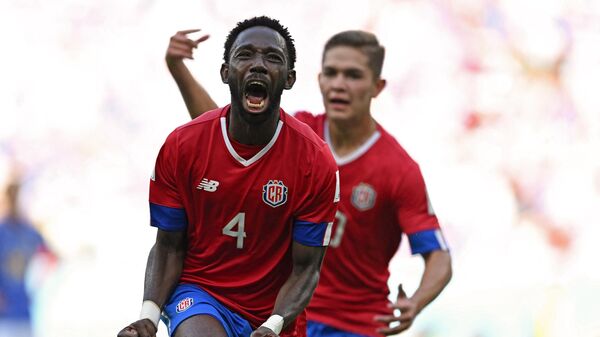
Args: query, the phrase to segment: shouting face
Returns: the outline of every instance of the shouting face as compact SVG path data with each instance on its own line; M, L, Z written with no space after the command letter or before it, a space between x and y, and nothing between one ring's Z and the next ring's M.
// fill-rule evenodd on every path
M280 100L283 89L290 89L295 81L295 72L288 68L288 55L284 38L276 31L270 28L261 26L255 26L242 31L237 37L232 46L228 63L223 64L221 74L223 82L229 84L232 102L232 106L241 113L243 118L249 122L256 121L261 121L278 112Z

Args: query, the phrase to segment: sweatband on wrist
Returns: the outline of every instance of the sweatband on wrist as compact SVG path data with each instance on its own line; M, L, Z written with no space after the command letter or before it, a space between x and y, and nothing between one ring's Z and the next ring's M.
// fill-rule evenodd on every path
M149 319L153 323L156 328L158 328L158 323L160 319L161 311L158 305L154 302L150 300L144 300L142 306L140 315L140 319Z
M274 332L279 335L283 327L284 323L283 317L279 315L271 315L261 326L261 327L265 327L270 329Z

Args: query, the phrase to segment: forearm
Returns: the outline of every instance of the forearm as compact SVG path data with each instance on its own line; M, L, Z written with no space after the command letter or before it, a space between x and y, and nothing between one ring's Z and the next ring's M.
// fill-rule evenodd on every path
M176 249L171 249L160 244L156 243L150 252L147 264L145 277L144 296L144 300L150 300L157 304L160 309L163 306L176 286L179 280L183 266L183 262L184 254L182 250Z
M304 309L308 304L317 285L319 280L321 264L327 247L308 247L295 242L293 244L293 254L294 263L292 272L290 276L279 291L273 310L273 314L282 316L284 320L284 327L294 320Z
M282 316L284 320L284 326L286 326L296 318L304 309L307 306L318 283L320 273L318 269L316 270L305 270L297 274L292 274L280 290L274 307L273 313Z
M212 99L206 90L198 83L182 60L179 60L174 62L167 62L168 68L177 85L186 105L189 115L193 119L207 111L217 108L217 104Z
M451 260L449 253L446 251L439 250L430 253L425 258L425 269L419 286L411 298L417 303L418 309L419 312L435 299L443 290L450 280L452 275Z

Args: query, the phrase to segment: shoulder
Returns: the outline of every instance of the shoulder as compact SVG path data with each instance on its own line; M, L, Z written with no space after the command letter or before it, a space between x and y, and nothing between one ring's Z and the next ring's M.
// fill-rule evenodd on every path
M317 130L319 129L319 125L323 125L325 116L324 114L320 114L316 115L310 112L302 110L303 111L298 111L292 115L292 116L301 122L306 124L310 126L313 130Z
M377 145L377 152L379 156L385 156L386 160L385 161L381 161L383 165L388 165L394 167L395 170L401 169L401 171L413 170L418 169L418 164L398 141L382 127L378 123L378 130L380 133L380 138Z
M229 106L214 109L206 112L194 119L176 128L174 131L180 133L192 132L197 129L205 127L210 124L215 122L216 119L218 121L221 116L226 110Z
M378 171L382 173L386 178L388 187L395 193L400 193L404 195L409 195L416 190L421 190L424 185L424 181L419 164L411 156L399 142L390 134L378 124L378 129L381 134L375 150L375 156L382 160L372 159L373 164L379 167Z
M396 167L397 174L387 176L392 177L389 182L390 196L398 207L405 209L426 209L429 207L425 181L419 164L405 151L392 136L390 142L390 147L396 149L390 157L388 163Z
M190 140L195 140L211 131L214 131L215 127L219 125L219 119L229 106L218 108L204 113L198 117L176 128L169 134L165 143L175 145L175 144L179 145L189 143Z
M319 163L319 165L327 165L327 167L338 168L328 146L322 138L317 135L311 126L293 116L286 114L285 115L284 125L286 125L290 139L301 152L296 155L307 159L307 163Z
M298 113L293 116L286 113L284 123L288 128L292 137L297 137L301 141L311 144L320 149L327 144L315 133L312 127L303 120L298 118ZM308 112L304 112L301 114L309 114ZM302 119L303 115L300 116Z
M324 114L320 114L316 115L308 111L304 110L299 110L301 111L296 111L293 115L295 118L305 123L319 119Z

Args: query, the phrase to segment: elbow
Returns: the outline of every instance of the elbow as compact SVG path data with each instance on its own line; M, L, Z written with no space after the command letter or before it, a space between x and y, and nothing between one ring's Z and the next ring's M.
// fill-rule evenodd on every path
M448 284L452 278L453 274L452 261L451 256L449 252L446 252L447 257L446 260L445 264L446 268L445 277L445 283Z

